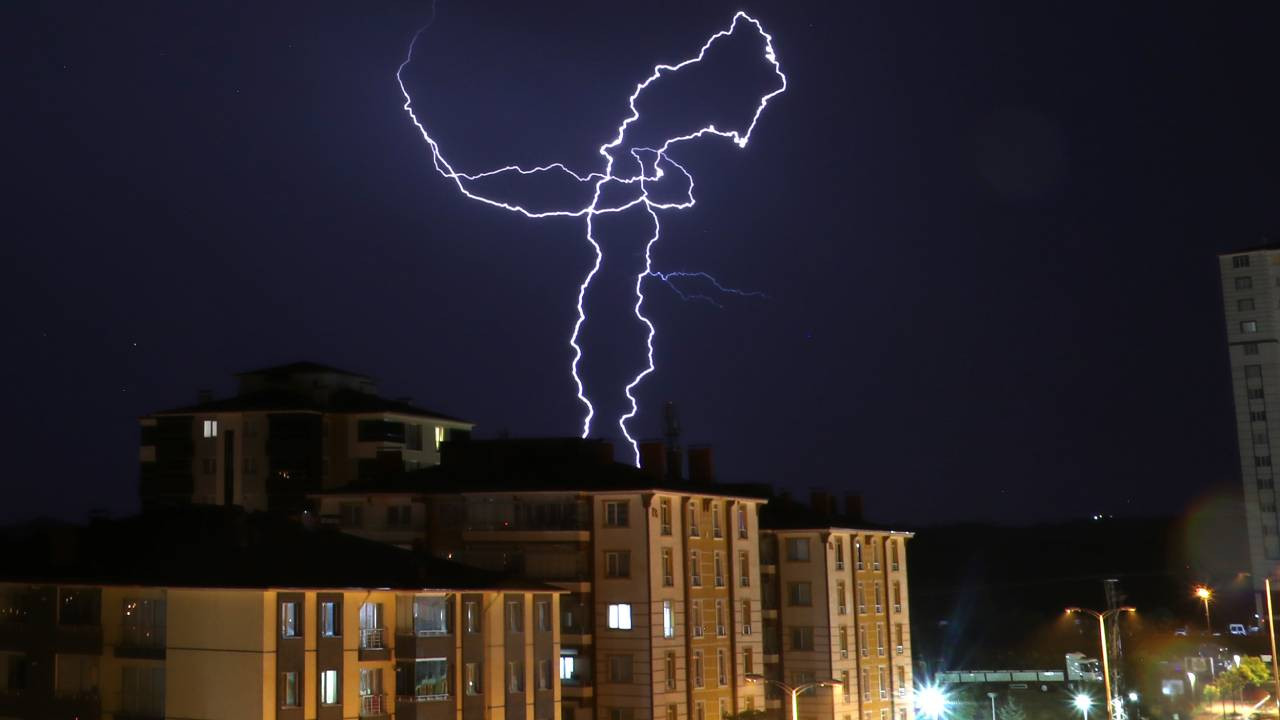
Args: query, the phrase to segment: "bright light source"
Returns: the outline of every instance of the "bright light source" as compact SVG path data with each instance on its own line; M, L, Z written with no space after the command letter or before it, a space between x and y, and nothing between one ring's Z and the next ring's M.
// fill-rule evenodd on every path
M1206 600L1210 599L1212 596L1212 591L1205 586L1197 586L1194 590L1195 597L1199 599Z
M916 692L916 704L919 711L927 717L935 719L943 717L946 713L949 701L945 693L935 685L929 685L921 688Z
M1133 703L1137 703L1139 700L1139 696L1137 692L1132 691L1128 693L1128 698L1129 702Z
M1079 693L1073 699L1073 704L1078 711L1085 712L1092 706L1093 702L1090 696L1084 693Z

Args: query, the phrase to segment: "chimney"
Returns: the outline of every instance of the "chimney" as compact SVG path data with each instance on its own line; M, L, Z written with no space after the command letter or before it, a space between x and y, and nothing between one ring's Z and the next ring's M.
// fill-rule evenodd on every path
M666 473L666 458L664 442L656 440L650 440L639 443L640 455L640 469L655 480L662 480Z
M197 399L198 403L202 404L211 402L214 398L213 390L209 389L199 389L197 395Z
M863 521L863 505L861 496L858 494L845 494L845 513L849 520L859 522Z
M712 448L708 446L693 446L688 449L688 474L690 482L709 484L713 482L714 476L712 453Z
M816 517L823 518L828 518L834 514L834 499L828 492L816 489L812 489L810 503L812 511Z

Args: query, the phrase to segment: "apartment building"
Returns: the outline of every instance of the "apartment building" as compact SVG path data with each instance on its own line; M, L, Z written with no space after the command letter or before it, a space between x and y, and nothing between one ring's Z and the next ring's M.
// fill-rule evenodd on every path
M223 518L186 514L176 522L135 521L14 547L0 565L0 717L43 719L326 720L357 718L446 720L557 720L561 715L558 677L559 630L551 620L558 614L560 592L550 587L504 580L483 572L326 531L290 529L256 517L228 529ZM137 542L148 537L169 541L155 553ZM141 563L127 550L152 555Z
M438 464L441 443L469 435L473 423L413 405L407 398L392 399L379 396L372 378L314 363L301 362L237 374L238 392L232 397L217 399L204 392L196 404L151 413L141 418L140 493L144 506L184 504L238 505L253 510L297 511L307 493Z
M1222 287L1227 344L1236 417L1235 421L1256 609L1264 617L1263 586L1265 578L1273 577L1280 562L1280 511L1277 500L1276 477L1280 464L1273 462L1273 448L1280 445L1280 423L1272 424L1270 418L1280 418L1280 406L1270 407L1280 396L1280 244L1273 244L1222 254L1218 258Z
M701 477L686 481L612 462L612 449L606 443L572 440L449 443L442 464L387 483L365 483L312 496L319 518L369 539L386 533L384 508L395 505L410 506L409 517L420 519L421 546L433 555L551 585L565 592L560 604L560 675L564 720L718 720L727 714L764 708L764 688L745 679L762 670L759 497L732 492ZM710 469L708 457L690 466ZM355 513L352 506L379 510Z
M764 594L764 676L794 686L817 680L840 680L838 689L815 689L799 696L800 717L825 720L913 720L912 663L906 557L906 545L912 534L840 522L823 508L797 514L786 509L768 514L762 534L761 560ZM772 687L767 706L775 718L786 718L790 702Z

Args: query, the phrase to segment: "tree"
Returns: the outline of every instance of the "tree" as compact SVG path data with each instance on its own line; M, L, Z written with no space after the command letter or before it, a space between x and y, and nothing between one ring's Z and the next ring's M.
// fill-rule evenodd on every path
M1013 696L1009 696L1006 701L998 710L998 714L999 720L1027 720L1027 716L1025 711Z
M1211 683L1204 685L1202 692L1202 700L1207 703L1212 703L1216 701L1222 696L1219 688L1216 684Z
M1259 657L1253 656L1242 657L1240 664L1234 670L1240 674L1245 684L1255 687L1265 687L1271 683L1271 671Z

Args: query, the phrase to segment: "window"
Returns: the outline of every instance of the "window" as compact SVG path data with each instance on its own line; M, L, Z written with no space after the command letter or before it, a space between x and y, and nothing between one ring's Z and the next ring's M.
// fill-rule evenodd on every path
M804 651L809 651L814 649L814 628L810 626L791 626L791 642L793 650Z
M867 545L871 547L872 557L873 569L879 570L881 561L880 554L880 546L876 539L871 536L867 536Z
M366 649L381 649L383 645L383 624L382 605L378 603L363 603L360 608L359 617L360 647Z
M30 662L26 655L21 653L0 651L0 694L18 694L27 689Z
M665 686L667 690L674 690L677 688L676 667L676 656L674 652L667 652L665 655L664 665L665 677Z
M701 587L700 558L699 551L693 549L690 553L690 584L694 587Z
M703 635L701 600L690 600L689 619L692 637L702 637Z
M535 626L538 631L547 632L552 631L551 622L551 605L549 601L543 600L535 601L534 607L535 613Z
M712 503L711 510L712 532L714 538L719 538L723 537L720 514L720 508L718 503Z
M897 668L897 676L898 696L905 696L905 693L907 686L904 667L900 665Z
M864 701L868 701L871 699L870 692L869 669L864 667L861 672L861 680L862 696Z
M286 601L280 603L281 613L281 636L287 638L294 638L301 637L301 603L293 601Z
M848 658L848 631L847 626L841 625L838 630L839 648L841 658Z
M873 596L874 600L874 607L875 613L879 614L883 612L882 593L882 587L880 581L876 580L874 583L874 592Z
M155 667L126 665L122 669L121 676L122 680L120 706L121 711L116 717L129 716L151 718L160 718L165 716L164 704L165 700L165 672L163 667Z
M471 696L480 695L483 691L483 680L482 663L478 662L470 662L464 664L464 694Z
M1238 311L1251 311L1255 310L1255 302L1253 298L1245 298L1237 300L1237 307Z
M886 674L884 665L877 668L878 682L878 694L880 699L887 699L888 691L886 680Z
M329 669L327 670L322 670L319 675L320 693L320 703L323 705L337 705L340 701L340 695L338 685L338 670Z
M1262 365L1252 364L1244 366L1244 373L1246 378L1262 378Z
M420 701L431 701L444 700L450 697L449 664L447 658L440 658L416 659L412 665L412 690L409 694ZM408 672L410 668L405 664L400 667L402 672Z
M607 551L605 554L605 574L607 578L629 578L630 574L629 551Z
M792 685L797 686L814 682L816 676L814 672L810 671L794 671L792 674ZM811 687L798 694L803 695L814 695L817 688Z
M672 507L670 498L663 498L659 500L660 516L660 534L666 536L672 535Z
M793 606L812 606L811 589L811 583L806 581L788 583L788 605Z
M203 458L201 462L202 470L203 474L208 475L212 475L216 473L216 460L212 458Z
M440 446L446 441L446 429L441 426L436 426L434 429L434 444L436 449L439 450Z
M846 589L846 585L844 581L837 581L836 587L837 613L841 615L847 614Z
M894 572L900 569L899 563L898 544L897 540L890 540L889 544L891 560L891 568Z
M673 562L672 549L663 547L661 551L662 575L662 582L664 587L671 587L674 583Z
M693 654L693 664L692 671L694 687L699 688L704 687L704 677L703 654L703 650L695 650Z
M479 603L475 601L466 601L464 604L464 616L466 633L477 633L481 631L481 615Z
M611 629L628 630L632 630L632 617L630 604L621 603L608 605L608 627Z
M739 551L739 581L741 587L750 587L750 564L748 551Z
M524 630L524 622L523 603L519 600L509 600L506 602L507 628L509 633L522 633Z
M121 642L132 647L164 647L165 643L166 617L164 600L152 599L126 598L122 604Z
M218 420L203 420L203 438L215 438L218 434Z
M718 686L723 687L727 685L727 676L728 672L727 663L727 657L724 649L717 649L717 674Z
M668 639L675 637L675 622L674 613L671 600L663 600L662 608L663 616L663 637Z
M752 623L751 604L749 600L744 600L741 604L741 611L742 615L740 623L743 635L750 635L752 631Z
M633 659L631 655L608 655L609 681L615 683L631 683L633 680Z
M844 670L840 672L840 678L842 690L842 703L850 703L852 699L852 689L850 685L850 674L848 670Z
M1249 267L1250 259L1248 255L1238 255L1232 257L1232 265L1235 269Z
M1255 467L1271 467L1271 460L1270 456L1254 456L1255 463Z
M844 570L844 547L842 538L836 538L834 542L835 560L835 570Z
M738 535L740 539L748 539L748 520L746 507L740 505L737 509L737 517Z
M605 527L628 527L629 521L628 513L629 507L629 501L607 501L605 504Z
M862 614L866 613L866 603L864 582L858 581L856 584L856 602L858 609L858 613Z
M727 635L727 627L725 613L724 601L718 598L715 602L716 637L723 637Z
M1237 277L1234 281L1235 290L1243 290L1252 289L1252 279L1249 277Z
M1246 333L1256 333L1258 330L1258 325L1256 320L1248 320L1240 322L1240 326L1241 332Z
M861 542L855 537L853 541L854 547L854 554L855 566L857 570L862 570L864 567Z
M552 686L550 659L543 659L537 661L535 668L535 690L550 690Z
M524 665L523 661L508 661L508 682L507 684L509 693L522 693L525 689L525 682Z
M64 626L97 626L101 623L100 600L100 591L96 589L75 589L63 588L58 590L58 624Z
M725 582L723 560L722 554L718 551L713 552L713 561L714 581L715 587L725 587Z
M406 528L412 526L412 507L409 505L394 505L387 508L387 526L391 528Z
M901 586L900 581L894 580L892 587L893 612L898 613L902 611Z
M413 603L414 629L416 635L421 636L444 635L450 631L449 624L450 598L446 596L432 595L430 596L415 596Z
M359 503L351 502L345 502L340 504L339 510L340 514L340 523L341 527L356 528L363 526L362 517L363 506Z
M1257 487L1260 489L1271 489L1274 487L1272 479L1268 478L1259 478L1257 481Z
M379 419L358 420L357 427L357 442L379 442L403 444L405 440L405 425L401 422Z
M1255 399L1259 400L1264 399L1264 392L1262 388L1253 388L1247 390L1247 399Z
M1267 419L1265 411L1250 411L1250 420L1254 422L1265 422Z
M334 601L321 602L319 611L320 633L321 637L336 637L341 635L341 607L339 603Z
M299 707L300 701L299 673L295 672L284 672L282 675L282 707Z
M752 674L755 672L754 667L754 655L752 647L748 647L743 650L743 668L745 674Z
M576 663L576 651L572 650L562 650L560 661L560 679L565 682L576 682L577 679L575 675Z
M882 623L876 623L876 637L877 655L881 657L885 656L884 627Z
M676 705L672 704L667 706L666 711L666 720L678 720L678 706Z
M1248 342L1242 344L1243 354L1246 355L1259 355L1259 344L1255 342Z
M806 538L788 538L786 541L786 552L788 561L799 562L805 562L809 561L809 540Z
M699 522L699 511L697 507L696 501L690 501L689 506L689 535L692 537L700 537Z
M245 475L254 475L257 471L257 462L254 457L246 455L243 460L243 470Z

